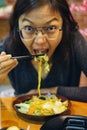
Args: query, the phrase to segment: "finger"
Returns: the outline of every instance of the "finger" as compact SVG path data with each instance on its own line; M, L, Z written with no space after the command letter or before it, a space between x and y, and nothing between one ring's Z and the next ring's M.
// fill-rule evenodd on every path
M1 56L7 55L5 54L7 53L3 51L2 53L1 51Z
M3 62L0 63L0 69L6 68L6 67L11 65L11 66L18 63L19 62L15 59L11 59L7 60Z
M18 64L18 63L14 65L9 69L8 68L8 73L15 68Z
M11 55L7 55L1 56L0 54L0 63L7 60L11 59L12 56Z
M16 67L18 63L14 64L12 64L3 68L4 69L0 69L0 76L1 74L4 75L5 74L6 75L14 68Z

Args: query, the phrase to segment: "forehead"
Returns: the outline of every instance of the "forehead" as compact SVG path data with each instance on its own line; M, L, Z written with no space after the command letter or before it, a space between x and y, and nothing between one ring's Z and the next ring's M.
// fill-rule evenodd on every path
M62 18L59 12L53 12L48 5L43 5L45 6L42 6L31 11L26 13L22 14L19 19L19 25L21 22L21 24L28 21L23 20L25 19L29 19L29 22L30 20L33 24L37 25L40 24L38 25L42 24L41 25L46 23L47 22L51 19L53 18L57 18L59 20L57 21L62 21Z

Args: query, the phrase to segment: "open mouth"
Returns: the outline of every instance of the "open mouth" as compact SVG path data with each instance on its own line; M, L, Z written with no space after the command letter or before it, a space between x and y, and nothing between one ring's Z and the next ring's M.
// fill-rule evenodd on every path
M47 56L47 54L49 50L50 49L43 49L45 50L38 49L34 49L34 53L35 55L40 54L46 54Z

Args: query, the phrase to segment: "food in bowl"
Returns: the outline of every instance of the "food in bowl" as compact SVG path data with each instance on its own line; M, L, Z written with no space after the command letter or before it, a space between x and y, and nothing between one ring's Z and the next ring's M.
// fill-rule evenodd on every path
M42 96L35 95L33 96L29 99L19 103L15 104L15 107L17 107L17 110L22 113L29 115L40 116L47 116L52 115L59 114L67 110L69 103L68 105L68 100L62 101L60 97L59 99L56 95L52 94L48 94L44 95L40 95Z

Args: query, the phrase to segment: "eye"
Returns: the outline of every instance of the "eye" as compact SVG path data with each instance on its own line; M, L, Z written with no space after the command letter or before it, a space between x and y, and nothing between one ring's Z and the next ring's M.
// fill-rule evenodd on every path
M24 29L26 31L29 33L33 33L34 32L34 28L31 26L25 26Z
M57 27L55 26L48 26L50 27L46 27L46 31L49 33L52 33L56 31L57 29Z

